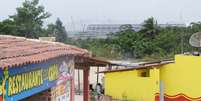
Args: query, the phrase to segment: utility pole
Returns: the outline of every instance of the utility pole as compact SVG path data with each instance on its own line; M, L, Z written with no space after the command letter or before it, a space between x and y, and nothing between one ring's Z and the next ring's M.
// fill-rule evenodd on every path
M181 34L181 54L185 53L184 52L183 43L184 45L183 38L183 31Z

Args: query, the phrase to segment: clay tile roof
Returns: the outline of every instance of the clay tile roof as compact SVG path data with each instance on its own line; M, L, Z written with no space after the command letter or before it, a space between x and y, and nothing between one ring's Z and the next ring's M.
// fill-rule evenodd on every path
M34 39L29 39L22 37L9 36L5 35L0 35L0 68L4 69L6 67L12 67L27 64L44 61L50 59L50 58L54 58L59 56L70 55L80 56L84 56L88 57L89 55L88 51L84 49L79 48L71 45L68 45L56 42L52 42L42 41Z

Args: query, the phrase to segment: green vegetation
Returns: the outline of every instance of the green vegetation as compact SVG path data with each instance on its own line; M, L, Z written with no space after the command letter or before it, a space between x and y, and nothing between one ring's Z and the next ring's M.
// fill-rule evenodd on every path
M114 59L121 59L122 57L121 53L120 52L115 50L113 47L114 47L112 43L112 40L106 39L89 39L83 40L81 39L77 40L67 39L69 40L65 42L68 44L70 44L75 45L79 47L87 49L92 52L94 56L103 58Z
M56 41L60 42L64 42L63 43L67 40L67 32L64 26L63 25L62 21L58 18L57 19L55 24L49 24L47 30L46 28L46 33L50 35L48 36L51 36L56 37Z
M141 59L163 59L172 58L176 54L186 52L198 51L201 49L192 47L189 44L189 39L192 34L201 31L201 22L197 22L191 23L191 26L187 27L172 27L160 28L158 25L156 20L152 17L149 18L143 22L143 28L137 32L133 30L131 25L127 24L128 25L122 25L119 32L109 34L109 37L106 39L88 39L84 40L80 39L78 40L68 39L67 32L64 27L61 20L58 18L56 22L52 24L48 24L46 28L43 24L45 19L46 19L52 15L45 11L44 7L39 4L39 0L25 0L21 7L16 8L17 13L4 20L0 22L0 33L2 34L19 36L23 36L29 38L36 38L46 36L51 36L56 37L56 41L62 42L64 43L76 45L82 48L86 48L98 57L113 59L124 59L128 58Z
M65 29L62 24L61 20L58 18L55 24L49 24L45 29L43 25L45 19L49 18L51 15L50 13L46 12L43 6L39 5L39 0L35 0L29 1L30 0L25 0L22 5L21 7L16 8L17 13L11 16L9 16L9 18L0 22L0 33L3 34L19 36L23 36L29 38L35 38L49 36L55 36L58 42L63 42L65 41L67 37L67 33Z
M17 12L17 13L9 17L10 18L2 22L0 29L0 31L1 33L14 35L23 36L31 38L36 38L40 36L39 33L40 33L44 30L42 28L43 22L43 20L49 17L50 15L49 13L44 11L44 7L42 6L38 6L39 1L38 0L28 1L26 0L22 5L22 7L20 7L16 8Z
M166 59L173 58L174 55L182 53L187 52L199 51L201 49L190 46L189 41L190 36L194 33L201 31L201 24L200 22L196 23L191 23L191 26L187 27L170 27L162 28L157 25L157 21L152 17L150 18L149 18L143 22L143 28L139 31L137 32L133 30L131 25L123 25L120 27L120 31L116 33L111 33L107 39L97 39L77 40L74 44L87 49L91 51L97 55L97 57L103 57L115 59L125 59L129 58L138 59Z

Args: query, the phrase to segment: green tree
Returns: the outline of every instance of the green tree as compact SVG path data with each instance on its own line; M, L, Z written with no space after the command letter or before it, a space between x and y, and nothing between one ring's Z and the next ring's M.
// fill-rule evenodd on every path
M144 34L150 38L156 38L154 37L158 34L159 30L157 23L157 21L152 17L151 17L146 20L144 22L142 26L143 28L139 31Z
M12 20L8 19L5 20L4 19L1 23L0 21L0 34L6 34L15 35L16 33L17 26L15 24Z
M43 6L39 5L39 0L33 0L31 1L25 0L25 2L23 2L22 7L20 7L16 8L17 12L15 15L11 16L10 15L10 19L14 22L17 27L16 32L16 34L20 36L24 36L30 38L39 38L37 37L42 36L41 33L42 35L43 20L49 17L50 17L50 13L46 12L45 11Z
M114 34L113 35L113 43L115 47L116 48L120 51L121 51L125 58L129 58L133 57L137 58L142 56L145 50L144 50L147 45L147 44L145 40L147 39L143 39L143 38L142 34L136 32L132 29L131 25L124 25L119 28L124 29Z
M63 25L62 21L58 18L55 23L56 24L48 24L47 27L46 32L47 36L51 36L56 37L56 41L65 43L66 42L67 42L68 37L67 36L67 32L64 26Z
M52 24L48 24L47 27L47 29L45 31L46 35L50 37L56 37L55 32L56 34L56 25L51 23Z
M160 57L164 57L168 55L168 54L172 54L171 55L179 53L181 50L181 37L180 37L182 33L179 30L178 32L179 28L173 27L168 27L170 28L165 28L161 29L161 30L158 34L156 38L154 39L153 44L155 44L156 48L155 46L155 50L153 54L154 54Z
M56 31L55 29L56 41L61 42L65 42L67 39L67 32L64 26L63 25L62 21L58 18L56 21L55 25Z

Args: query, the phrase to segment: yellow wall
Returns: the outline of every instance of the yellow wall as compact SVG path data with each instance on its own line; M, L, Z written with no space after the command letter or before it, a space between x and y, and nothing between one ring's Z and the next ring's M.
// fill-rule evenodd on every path
M160 70L160 77L164 82L164 90L165 94L173 96L178 94L180 93L184 94L189 97L194 98L201 97L201 56L192 56L176 55L175 58L175 63L164 65Z
M155 93L159 92L159 69L153 68L155 69L150 69L149 75L151 76L149 77L139 77L139 73L144 70L134 70L119 72L115 72L105 73L105 94L108 95L112 96L114 98L118 99L122 99L127 98L128 100L141 101L154 101Z
M172 63L155 67L154 69L150 69L150 77L139 77L139 73L144 70L133 70L121 72L115 72L105 73L105 91L106 95L109 95L113 97L113 98L122 99L122 96L127 96L128 100L143 101L154 101L155 93L159 93L160 85L159 83L161 79L164 83L164 87L165 99L169 101L173 100L174 101L183 101L188 99L189 101L193 100L197 101L201 101L201 56L194 56L176 55L175 58L175 63Z

